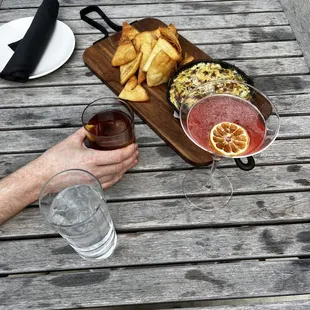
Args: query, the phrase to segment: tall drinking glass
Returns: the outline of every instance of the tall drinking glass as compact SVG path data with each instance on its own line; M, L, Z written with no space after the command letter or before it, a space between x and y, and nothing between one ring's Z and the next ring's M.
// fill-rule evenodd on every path
M216 207L221 207L229 201L233 193L233 186L226 174L216 167L221 158L234 158L238 166L245 171L254 168L255 162L252 156L261 152L270 146L278 134L280 125L278 112L272 101L259 90L251 85L238 81L216 80L207 82L193 90L182 103L180 110L180 122L185 133L195 144L207 152L213 154L213 161L211 167L202 169L197 168L189 172L183 182L183 192L192 205L204 210L212 210ZM205 203L201 198L207 196L218 196L211 202ZM247 158L248 163L242 163L241 158Z
M134 113L128 104L124 101L113 97L108 98L103 98L96 100L88 105L83 112L82 117L82 123L87 132L88 141L91 148L102 150L112 150L128 146L130 144L135 142L134 123Z
M116 246L117 241L117 237L100 182L93 175L86 171L77 169L70 169L61 172L50 178L43 187L41 191L39 200L40 210L45 218L55 229L60 235L68 241L71 246L82 258L90 260L106 258L111 255Z

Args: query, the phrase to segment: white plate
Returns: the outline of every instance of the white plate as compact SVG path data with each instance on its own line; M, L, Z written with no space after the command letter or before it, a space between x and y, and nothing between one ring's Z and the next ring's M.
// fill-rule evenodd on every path
M63 65L70 57L73 52L75 45L75 38L71 29L64 23L57 20L54 31L42 57L36 68L29 78L32 79L38 78L48 74L54 71ZM1 72L13 54L15 52L7 45L17 41L23 38L28 29L34 17L27 17L12 21L1 26L0 29L0 72Z

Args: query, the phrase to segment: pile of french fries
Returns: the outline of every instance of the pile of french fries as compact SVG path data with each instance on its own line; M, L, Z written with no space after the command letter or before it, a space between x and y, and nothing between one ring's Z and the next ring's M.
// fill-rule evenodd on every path
M115 53L112 59L112 66L119 66L120 70L120 83L125 86L119 95L119 98L132 101L148 101L149 97L146 90L141 84L146 81L148 87L152 87L160 85L167 82L178 66L193 60L194 58L187 54L183 55L181 46L179 42L177 30L173 24L165 27L158 27L156 30L140 32L126 22L123 22L122 29L122 33Z

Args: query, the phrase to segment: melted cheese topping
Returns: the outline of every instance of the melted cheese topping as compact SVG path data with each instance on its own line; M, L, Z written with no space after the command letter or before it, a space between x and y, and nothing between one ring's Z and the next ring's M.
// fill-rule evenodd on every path
M180 72L176 78L172 82L169 93L171 102L179 109L182 102L190 95L198 98L203 96L203 91L206 95L204 87L198 88L207 82L213 80L230 80L244 82L243 77L234 69L225 69L219 64L202 62ZM246 99L250 99L250 89L246 85L228 82L219 84L214 83L214 93L229 93Z

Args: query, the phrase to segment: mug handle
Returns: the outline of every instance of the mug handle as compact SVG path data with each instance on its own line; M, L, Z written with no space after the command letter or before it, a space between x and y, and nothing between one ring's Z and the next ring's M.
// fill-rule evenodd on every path
M247 163L241 162L243 161L239 158L236 158L234 159L237 165L241 170L248 171L252 170L255 166L255 161L253 157L251 156L250 156L245 159L247 159Z

